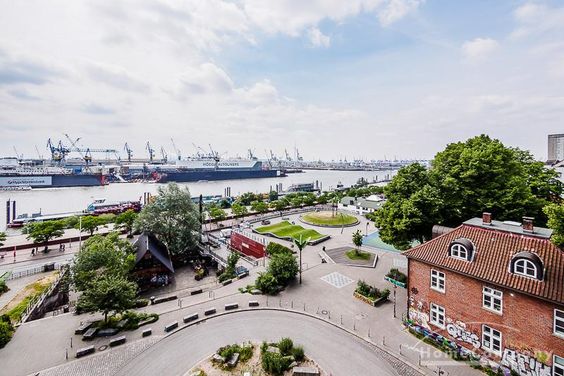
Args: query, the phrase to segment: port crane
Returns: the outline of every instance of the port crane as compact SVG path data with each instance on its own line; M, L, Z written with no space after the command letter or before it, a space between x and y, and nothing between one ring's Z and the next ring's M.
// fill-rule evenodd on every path
M284 149L285 155L287 161L290 162L292 161L292 159L289 154L287 150L288 149Z
M161 151L162 161L165 163L167 163L168 159L168 156L166 151L162 145L160 151Z
M147 141L146 146L146 150L148 151L149 155L150 162L153 162L153 159L155 155L155 151L154 150L151 146L149 142L150 141Z
M52 160L58 162L60 162L67 156L71 149L65 148L60 140L57 145L54 145L51 140L51 138L49 138L47 142L47 147L50 151Z
M172 145L174 150L177 155L177 160L181 161L181 151L177 148L173 138L171 138Z
M126 150L128 162L131 162L131 159L133 155L132 149L129 146L127 142L126 141L124 148L125 152Z

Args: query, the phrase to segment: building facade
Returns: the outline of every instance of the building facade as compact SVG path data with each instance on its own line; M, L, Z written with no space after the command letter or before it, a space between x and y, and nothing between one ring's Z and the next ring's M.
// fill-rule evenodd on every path
M564 134L552 134L548 136L548 161L564 161Z
M384 204L385 200L382 196L376 195L372 195L366 198L362 197L357 198L348 196L343 197L338 204L338 209L347 211L361 215L374 212L380 208Z
M494 366L500 365L524 376L564 376L564 252L550 242L551 230L533 227L531 219L525 218L523 223L492 221L490 215L485 213L483 219L475 218L455 229L406 252L409 273L408 288L408 322L425 332L444 337L475 358Z

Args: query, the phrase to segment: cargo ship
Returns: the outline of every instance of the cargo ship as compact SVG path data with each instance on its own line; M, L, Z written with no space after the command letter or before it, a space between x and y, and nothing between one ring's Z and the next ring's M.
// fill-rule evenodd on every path
M43 164L31 164L22 163L18 158L10 157L0 158L0 190L11 190L35 188L73 187L90 186L99 186L107 184L106 178L105 174L86 171L83 169L73 169L57 166L51 166Z
M272 169L261 161L257 159L233 159L219 160L219 158L195 157L182 160L178 160L173 164L159 164L127 165L122 171L122 175L134 179L144 175L148 178L160 183L173 182L190 182L220 180L262 178L285 176L280 170Z

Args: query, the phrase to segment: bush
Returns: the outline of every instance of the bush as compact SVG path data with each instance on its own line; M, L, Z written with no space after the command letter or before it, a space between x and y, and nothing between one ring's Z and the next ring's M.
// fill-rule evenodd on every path
M299 271L299 267L296 258L290 253L279 253L272 256L268 268L268 272L272 274L279 284L283 285L287 285L291 280L295 278Z
M282 355L286 356L291 354L291 353L293 346L293 341L289 338L285 337L287 338L282 338L278 344L278 347Z
M278 283L275 277L269 272L263 272L265 273L260 273L255 282L255 286L264 293L272 295L276 294L278 291Z
M303 361L305 358L304 350L302 346L297 346L292 349L292 354L295 360L299 362Z
M403 273L396 268L392 268L386 275L386 276L399 282L406 283L407 281L407 275Z
M140 308L148 306L148 305L150 302L150 300L148 299L140 298L142 299L138 299L135 304L135 308Z
M274 242L270 242L266 248L266 253L270 256L271 256L282 253L287 253L291 254L293 253L291 249L278 243Z
M3 279L0 279L0 295L1 295L9 290L9 289L6 283Z
M291 364L292 360L288 357L284 357L278 353L274 353L266 351L262 355L262 361L261 361L263 369L267 372L274 375L282 375L285 371L289 369L289 365Z
M235 344L219 348L216 352L227 360L229 360L235 353L239 353L239 362L245 362L252 357L253 353L254 345L250 344L245 344L241 345Z
M11 323L10 318L6 315L2 315L2 317L0 317L0 348L3 348L11 339L14 332L14 329Z
M382 298L387 299L390 293L389 289L380 290L374 286L368 285L365 281L359 280L357 284L356 292L368 298L376 300Z

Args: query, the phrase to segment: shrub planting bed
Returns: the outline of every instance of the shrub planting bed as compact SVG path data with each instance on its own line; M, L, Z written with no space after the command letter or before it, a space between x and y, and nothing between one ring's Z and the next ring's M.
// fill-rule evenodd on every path
M375 306L379 303L386 300L390 294L390 290L387 289L381 290L364 282L361 280L357 282L357 287L352 295L370 305Z

